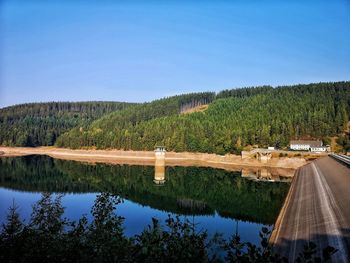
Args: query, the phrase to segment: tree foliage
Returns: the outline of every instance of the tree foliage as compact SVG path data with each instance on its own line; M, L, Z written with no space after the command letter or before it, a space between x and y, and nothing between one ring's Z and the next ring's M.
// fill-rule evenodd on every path
M153 218L151 224L139 234L129 238L124 235L123 224L124 219L116 214L115 209L121 201L119 197L106 193L99 194L91 211L93 218L92 222L88 222L84 216L78 221L69 221L62 218L63 210L60 197L55 198L48 194L44 194L41 199L33 207L32 218L29 224L21 223L16 207L10 208L7 220L0 230L0 262L171 262L220 262L224 261L229 262L289 262L286 258L274 253L268 242L269 231L264 227L260 234L261 246L241 242L238 235L234 234L230 240L225 240L219 236L209 239L206 231L198 231L195 225L187 220L182 221L177 217L170 217L166 220L164 228L157 219ZM307 243L296 262L327 262L337 250L331 247L324 248L322 257L317 257L317 247L312 243Z
M124 109L135 104L119 102L77 102L73 103L69 102L52 102L48 103L32 103L13 106L0 109L0 145L13 146L34 146L53 145L58 137L63 133L75 127L84 127L93 121L108 113Z
M349 121L350 103L350 82L335 82L304 85L286 86L274 88L268 87L249 88L220 92L215 99L204 112L197 112L190 114L178 114L177 110L182 97L175 97L129 108L123 111L111 113L92 123L83 131L76 128L58 138L57 145L63 147L76 148L93 146L100 149L109 148L140 150L153 150L156 145L163 145L169 150L179 152L183 151L206 152L222 154L240 152L243 146L252 145L283 147L287 146L290 139L304 138L305 137L318 139L343 133ZM206 93L202 96L211 98L211 94Z
M274 88L267 86L226 90L217 93L209 92L187 94L156 100L148 103L134 104L106 102L68 103L36 103L19 105L0 109L0 145L17 146L29 146L52 145L71 148L94 147L101 149L110 148L140 150L152 150L157 145L163 145L169 150L181 152L182 151L206 152L222 154L240 152L243 147L249 145L284 147L288 145L290 139L307 138L322 139L343 134L349 121L350 103L350 82L331 82L303 85L285 86ZM207 110L190 114L181 114L181 112L203 104L210 104ZM349 149L348 139L343 137L338 140L343 148Z

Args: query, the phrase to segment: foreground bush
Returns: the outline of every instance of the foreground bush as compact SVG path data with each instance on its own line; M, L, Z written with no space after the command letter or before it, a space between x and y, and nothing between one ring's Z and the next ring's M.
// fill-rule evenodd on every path
M168 217L165 228L161 227L157 219L152 219L152 223L140 234L129 238L125 236L123 226L124 219L115 213L116 207L122 201L119 197L105 193L97 196L95 203L91 211L93 218L90 223L84 215L78 222L71 222L63 217L64 209L61 204L62 195L54 198L49 194L43 194L42 198L34 205L30 221L26 224L21 221L15 204L10 208L7 217L7 222L2 226L0 234L0 262L224 262L287 262L287 260L274 253L268 243L268 237L270 233L267 228L263 228L260 234L262 246L258 247L250 243L242 243L238 235L233 235L231 239L226 242L219 234L210 239L205 231L201 232L196 231L195 225L186 220L182 221L177 217ZM328 261L337 250L328 246L323 252L323 258L316 258L317 249L313 243L305 244L304 252L298 257L298 262L317 262Z

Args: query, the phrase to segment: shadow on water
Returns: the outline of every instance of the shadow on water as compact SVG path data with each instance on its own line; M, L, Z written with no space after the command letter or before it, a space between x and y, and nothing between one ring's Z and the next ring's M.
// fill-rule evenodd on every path
M169 167L155 168L150 166L90 164L55 159L45 156L27 156L12 158L0 158L0 186L21 191L46 192L76 193L107 192L118 194L124 198L140 204L172 213L187 215L213 215L217 213L223 217L265 224L273 224L278 214L289 187L289 183L251 180L241 176L245 176L245 172L232 172L218 169L195 167Z

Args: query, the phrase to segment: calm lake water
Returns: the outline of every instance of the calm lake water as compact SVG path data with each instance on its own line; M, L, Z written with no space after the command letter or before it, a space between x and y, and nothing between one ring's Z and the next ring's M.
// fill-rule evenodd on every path
M227 238L238 231L243 241L248 241L259 244L258 234L263 226L272 227L282 205L289 187L289 183L279 182L260 182L241 177L241 172L230 172L218 169L193 167L167 167L164 177L155 174L155 168L148 166L122 165L106 165L102 164L90 165L73 161L59 160L44 156L28 156L12 158L0 158L0 223L5 222L7 210L14 202L19 206L19 211L22 219L28 221L32 205L40 199L42 191L57 194L64 194L62 201L65 211L65 216L72 220L77 220L84 214L91 218L90 211L97 194L103 192L108 192L120 195L124 199L123 203L118 205L116 213L125 218L124 226L126 234L130 236L139 233L150 224L152 216L158 219L164 224L168 215L178 215L182 218L186 218L196 223L198 230L207 230L210 235L216 232L222 233Z

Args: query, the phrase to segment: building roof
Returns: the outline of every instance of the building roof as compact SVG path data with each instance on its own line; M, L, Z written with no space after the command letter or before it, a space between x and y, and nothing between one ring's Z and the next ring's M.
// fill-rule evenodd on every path
M292 140L291 142L290 140L290 145L294 144L301 145L310 145L310 147L321 147L322 145L322 141L314 140Z
M166 151L165 146L156 146L155 149L155 151L164 151L165 152Z

